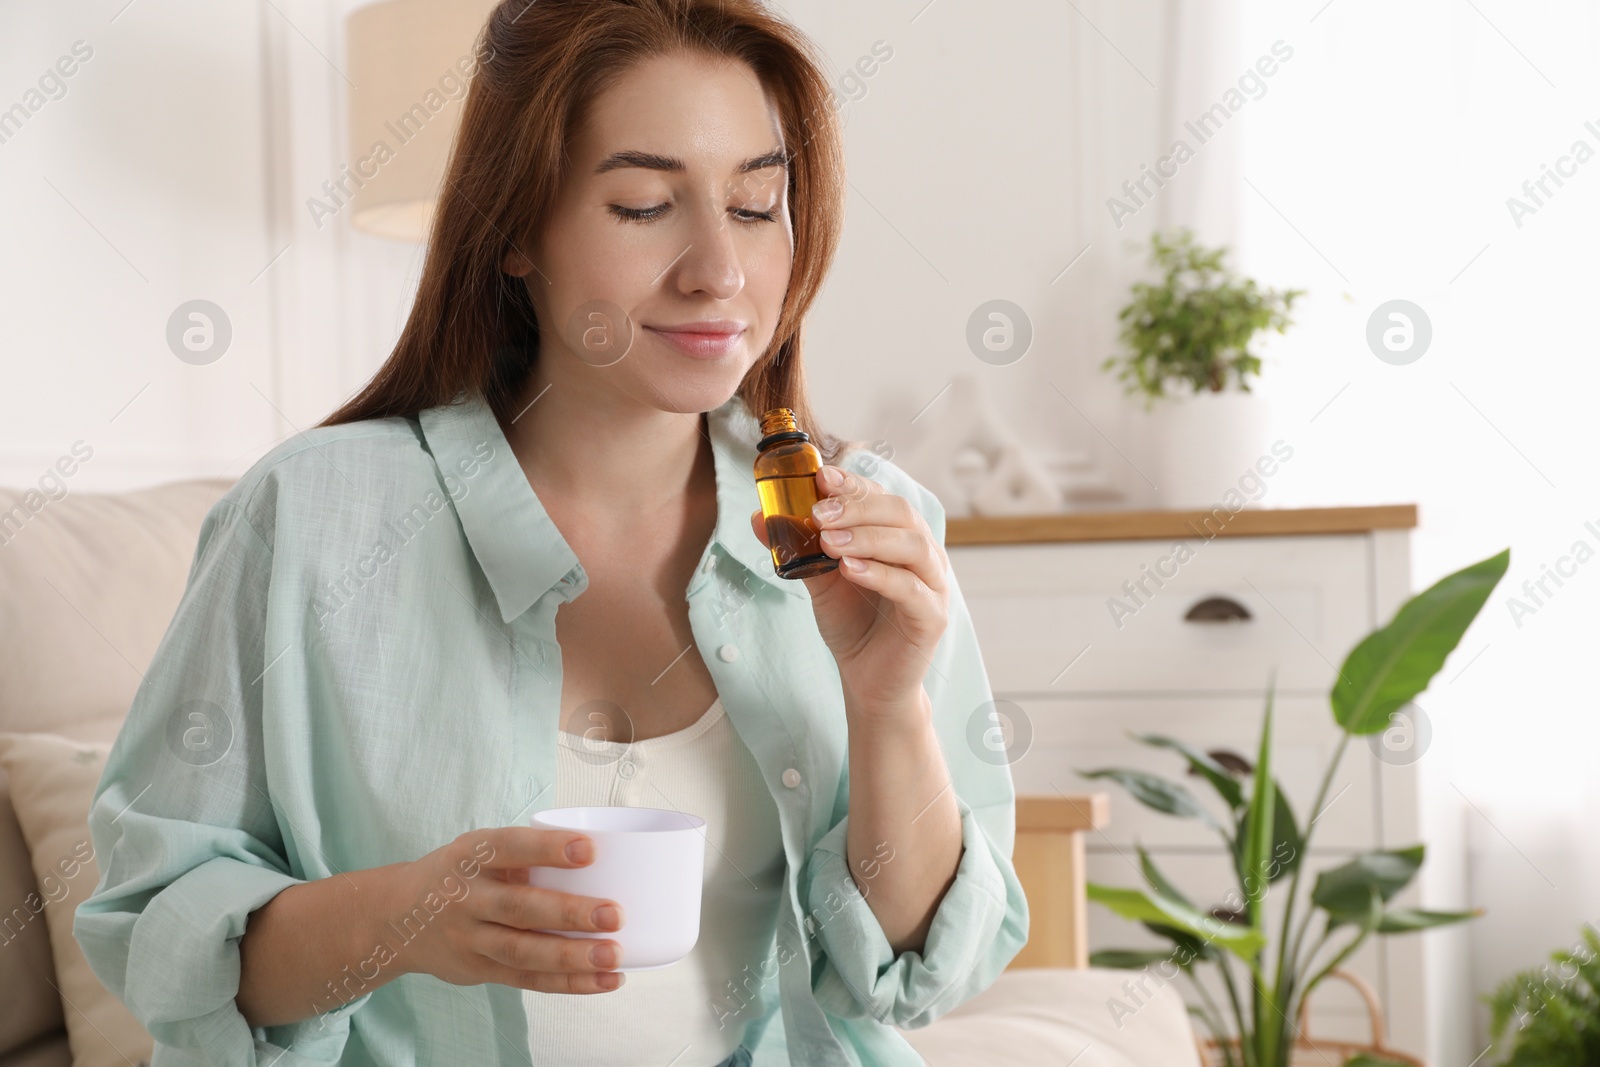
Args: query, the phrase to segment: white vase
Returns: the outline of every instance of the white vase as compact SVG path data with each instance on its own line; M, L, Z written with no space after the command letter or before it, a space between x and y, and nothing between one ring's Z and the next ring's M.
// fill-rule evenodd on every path
M1014 515L1045 514L1062 511L1063 499L1060 487L1039 459L1021 445L1008 445L1002 451L998 460L971 497L972 510L979 515Z
M1155 478L1162 507L1173 509L1211 508L1227 501L1236 504L1244 483L1246 502L1254 502L1248 490L1256 486L1248 474L1268 451L1266 410L1261 396L1232 390L1221 392L1208 392L1157 401L1157 472Z

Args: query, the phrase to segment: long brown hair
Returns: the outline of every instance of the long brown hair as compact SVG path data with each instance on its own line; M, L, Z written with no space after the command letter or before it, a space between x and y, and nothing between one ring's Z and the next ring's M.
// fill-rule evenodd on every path
M451 401L462 389L482 394L505 426L539 349L539 328L524 282L500 269L505 252L537 235L566 174L568 143L588 104L638 60L688 50L747 63L777 105L789 162L788 192L794 235L794 253L789 286L771 344L748 372L737 392L756 416L773 407L790 407L830 463L848 443L817 429L807 398L801 355L803 322L836 251L842 226L845 173L836 99L808 38L754 0L503 0L491 12L477 42L477 61L438 200L417 295L402 333L389 358L363 389L318 425L411 414Z

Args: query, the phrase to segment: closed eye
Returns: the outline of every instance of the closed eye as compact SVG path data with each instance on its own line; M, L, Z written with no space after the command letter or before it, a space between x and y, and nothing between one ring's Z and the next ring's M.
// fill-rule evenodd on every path
M610 211L621 220L635 222L650 222L663 217L671 207L670 203L664 203L647 209L637 209L616 205L609 205ZM730 211L738 221L747 225L754 225L765 222L775 222L778 216L776 209L763 212L736 208Z

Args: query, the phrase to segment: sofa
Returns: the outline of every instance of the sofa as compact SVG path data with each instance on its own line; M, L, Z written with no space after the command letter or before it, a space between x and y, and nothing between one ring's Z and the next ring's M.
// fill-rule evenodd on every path
M154 1046L141 1025L94 977L71 934L73 908L91 894L99 878L87 830L88 808L109 748L185 588L201 522L231 480L194 480L117 493L65 493L57 486L0 488L0 910L0 1067L145 1067ZM1170 987L1154 991L1132 1026L1115 1023L1105 1005L1123 995L1124 973L1044 966L1008 970L987 992L930 1026L905 1035L933 1067L967 1064L1074 1064L1078 1067L1198 1067L1199 1061L1183 1004Z

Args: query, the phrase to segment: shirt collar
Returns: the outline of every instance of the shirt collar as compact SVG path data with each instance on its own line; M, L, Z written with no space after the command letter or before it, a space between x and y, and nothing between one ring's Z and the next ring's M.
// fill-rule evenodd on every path
M479 393L462 392L453 402L420 411L417 418L470 546L495 595L503 621L510 623L552 588L562 585L575 595L587 586L587 574L529 483L486 399ZM749 514L759 506L752 472L760 426L737 393L706 417L714 460L718 514L708 553L717 549L763 581L794 597L809 597L802 581L781 578L775 573L770 554L750 529Z

